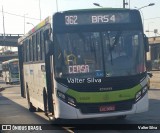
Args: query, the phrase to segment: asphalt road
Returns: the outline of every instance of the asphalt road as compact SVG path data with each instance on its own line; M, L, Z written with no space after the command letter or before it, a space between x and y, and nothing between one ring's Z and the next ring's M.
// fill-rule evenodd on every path
M160 106L160 72L155 71L153 72L153 76L151 79L151 88L149 91L149 110L150 111L139 114L130 115L124 120L117 120L112 118L106 119L78 120L74 120L64 121L59 124L52 123L53 125L49 122L47 117L45 116L43 112L38 112L32 113L28 111L27 107L27 103L26 99L22 98L20 95L20 90L19 85L5 85L1 79L0 80L0 124L47 124L47 126L51 127L52 131L48 130L42 131L44 132L65 133L63 132L90 133L122 133L153 133L159 133L160 131L160 130L106 130L106 126L115 126L118 124L122 124L119 126L130 126L127 124L132 124L130 125L136 124L141 125L148 124L152 126L154 124L160 124L160 112L159 114ZM16 131L8 131L9 133L12 132L18 132ZM66 125L66 123L69 124L75 124L73 125ZM81 130L82 127L85 127L85 129ZM32 131L27 131L30 132L34 132ZM1 132L5 132L7 131L3 131Z

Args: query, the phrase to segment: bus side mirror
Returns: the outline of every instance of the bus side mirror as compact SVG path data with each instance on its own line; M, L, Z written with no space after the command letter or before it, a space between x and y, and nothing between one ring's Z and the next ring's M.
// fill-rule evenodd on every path
M51 56L54 52L54 45L53 41L49 40L49 52Z
M50 55L53 54L53 42L50 38L51 34L50 35L51 30L50 32L51 29L46 29L48 30L44 31L43 36L44 34L45 46L45 51L46 55Z
M46 53L50 55L54 54L53 53L53 41L49 40L46 40Z
M151 79L153 75L151 72L147 72L148 75Z
M149 46L148 37L144 36L144 40L145 50L147 52L149 52Z

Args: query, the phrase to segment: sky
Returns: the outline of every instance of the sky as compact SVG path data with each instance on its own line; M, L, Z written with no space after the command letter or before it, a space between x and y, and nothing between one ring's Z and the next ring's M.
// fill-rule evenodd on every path
M4 17L4 21L5 33L8 34L22 34L26 33L36 25L40 22L40 18L42 20L46 18L47 16L51 16L57 11L62 11L74 9L95 8L100 8L102 7L97 7L92 4L94 3L98 3L102 6L104 7L121 8L123 7L123 0L4 0L0 0L0 34L4 34L3 23L3 19L2 8L3 6ZM142 20L144 20L144 31L148 30L152 32L146 32L144 33L148 36L155 36L154 32L154 29L158 29L159 34L160 32L160 0L127 0L125 1L129 3L126 7L127 8L132 8L130 9L140 8L147 5L151 3L156 3L154 4L156 5L143 8L140 11L142 16ZM29 23L31 24L26 24Z

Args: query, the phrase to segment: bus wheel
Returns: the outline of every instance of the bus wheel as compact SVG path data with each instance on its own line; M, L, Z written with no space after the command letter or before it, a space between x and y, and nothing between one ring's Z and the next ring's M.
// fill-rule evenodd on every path
M30 101L29 90L28 85L26 85L27 98L28 104L28 108L30 112L35 112L36 110L36 109L32 104Z
M49 113L48 110L48 100L46 88L43 88L43 98L44 108L44 112L47 117Z
M28 103L28 108L30 112L36 112L36 108L33 106L31 102Z
M53 124L62 124L66 122L64 122L65 120L64 119L56 118L53 116L48 116L49 120L50 123Z

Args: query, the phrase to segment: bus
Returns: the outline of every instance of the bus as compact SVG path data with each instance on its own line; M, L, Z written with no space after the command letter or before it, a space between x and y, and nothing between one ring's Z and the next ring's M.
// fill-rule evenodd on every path
M109 117L124 118L128 115L131 114L144 112L148 110L148 78L146 68L146 52L148 52L148 39L143 32L143 27L141 17L139 11L134 9L107 9L92 9L72 10L56 13L51 17L47 18L18 40L19 53L22 97L23 95L28 101L28 106L30 111L35 111L39 109L45 112L49 119L80 119Z
M19 67L19 63L18 59L13 59L9 60L2 62L2 77L6 84L18 83L19 81L19 70L18 65Z

